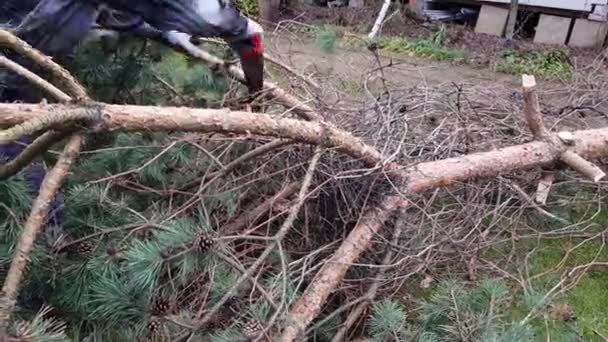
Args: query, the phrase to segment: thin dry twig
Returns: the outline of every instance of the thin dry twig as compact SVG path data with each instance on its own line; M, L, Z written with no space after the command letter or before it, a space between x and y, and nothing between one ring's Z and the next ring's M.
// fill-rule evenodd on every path
M224 303L231 297L233 293L242 282L253 274L256 270L280 243L290 230L302 207L308 196L308 190L312 182L313 175L323 151L321 147L317 147L306 174L296 200L290 210L288 216L278 231L274 236L272 241L258 258L241 276L235 283L213 307L209 309L205 315L200 320L197 325L197 329L207 324Z

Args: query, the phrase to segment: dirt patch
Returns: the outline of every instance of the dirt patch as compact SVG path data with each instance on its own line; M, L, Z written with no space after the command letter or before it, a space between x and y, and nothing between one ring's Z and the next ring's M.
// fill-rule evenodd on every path
M573 48L565 46L553 46L533 43L530 38L520 38L508 43L503 37L474 33L474 27L448 23L443 25L436 22L425 22L412 17L407 12L393 7L389 12L387 19L382 28L381 35L388 37L401 37L411 40L432 40L439 31L444 27L445 31L444 47L460 50L465 52L469 63L480 65L489 65L497 62L502 52L510 50L518 51L539 52L550 50L557 48L566 52L570 58L571 64L582 65L592 64L602 52L602 48ZM299 21L306 24L318 26L329 25L337 26L356 33L367 34L370 30L378 13L378 8L374 7L354 8L326 8L314 6L294 5L289 10L282 13L282 19Z

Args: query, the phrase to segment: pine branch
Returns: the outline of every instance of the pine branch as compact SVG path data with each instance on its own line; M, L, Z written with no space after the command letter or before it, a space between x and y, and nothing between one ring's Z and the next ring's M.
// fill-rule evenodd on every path
M272 241L258 258L239 278L235 283L213 307L201 318L197 325L197 329L204 327L231 296L241 283L252 275L255 270L261 265L288 233L292 226L309 194L308 191L312 182L313 176L322 153L322 148L317 147L309 165L307 172L303 180L297 199L291 208L288 216L276 234L273 236Z
M396 210L407 207L407 203L398 196L387 196L380 205L366 212L361 220L352 230L335 253L325 264L317 274L314 280L292 307L286 318L286 325L279 341L292 341L301 338L306 328L320 312L325 301L342 280L347 271L360 254L368 247L373 237L378 233L388 219L392 217Z
M346 334L350 331L352 327L359 318L366 310L375 298L379 289L380 289L382 280L388 268L383 266L378 272L375 281L370 286L363 296L365 300L356 306L349 314L343 325L334 336L331 341L334 342L340 342L345 340ZM391 242L392 245L398 245L398 243L405 225L403 224L398 224L396 229L394 230ZM382 261L382 265L385 266L390 263L396 251L389 244L388 249Z
M87 121L92 122L99 121L99 112L83 107L72 110L51 112L50 112L31 119L27 121L0 132L0 144L7 143L18 139L24 136L33 134L40 131L51 129L55 127L83 121Z
M32 209L16 247L15 252L2 289L2 296L0 299L0 336L5 335L6 325L17 300L20 285L35 241L46 218L52 200L59 189L63 179L67 174L74 159L78 156L83 137L79 135L75 135L68 143L65 147L59 159L53 168L45 177L41 186L40 192L33 204Z

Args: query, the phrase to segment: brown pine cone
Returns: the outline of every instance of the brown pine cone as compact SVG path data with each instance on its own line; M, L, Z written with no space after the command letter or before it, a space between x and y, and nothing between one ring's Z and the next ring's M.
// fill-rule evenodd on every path
M158 335L160 332L162 322L161 321L158 317L152 317L148 323L147 324L146 328L148 337L152 337Z
M247 322L243 328L242 331L245 336L250 339L254 339L258 337L262 332L264 328L263 323L257 320L252 320L248 322Z
M213 238L207 234L202 233L204 234L199 234L194 241L194 247L198 249L201 252L205 252L209 250L214 244L215 242Z
M156 316L164 316L169 313L171 309L171 305L170 301L166 299L159 296L154 299L151 310L153 315Z

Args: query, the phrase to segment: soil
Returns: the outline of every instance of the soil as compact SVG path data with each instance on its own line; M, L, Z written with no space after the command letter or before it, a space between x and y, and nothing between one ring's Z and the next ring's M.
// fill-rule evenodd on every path
M565 46L555 46L533 43L530 37L518 36L513 42L509 43L502 37L475 33L473 27L459 24L445 23L446 35L445 47L465 51L470 64L486 65L495 61L499 53L506 50L540 51L558 48L567 52L571 59L571 64L584 65L592 63L602 51L602 48L589 49L573 48ZM366 34L370 31L378 12L379 7L349 8L345 7L333 8L328 8L313 6L297 5L282 13L282 20L296 21L315 26L331 25L345 28L353 32ZM396 14L392 8L387 15L387 20L383 26L380 34L384 36L396 36L413 40L432 39L441 28L443 24L435 22L425 22L407 15L407 11L400 11Z

